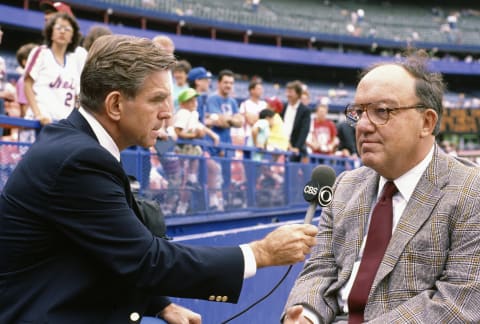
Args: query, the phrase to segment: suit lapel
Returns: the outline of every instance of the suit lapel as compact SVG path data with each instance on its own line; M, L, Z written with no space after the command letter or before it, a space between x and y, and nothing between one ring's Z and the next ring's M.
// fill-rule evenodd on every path
M420 179L404 211L394 232L384 257L381 263L374 281L371 292L376 288L380 281L384 279L392 270L398 261L405 248L408 243L416 234L431 215L433 210L443 194L441 190L448 180L448 162L444 153L440 153L437 146L435 149L432 161L427 168L424 174Z
M98 142L98 140L94 132L86 120L77 109L74 109L70 115L68 116L67 121L71 123L75 128L80 130L92 137ZM123 181L125 194L128 205L132 208L136 216L143 222L139 208L131 189L129 181L120 162L119 161L118 165Z

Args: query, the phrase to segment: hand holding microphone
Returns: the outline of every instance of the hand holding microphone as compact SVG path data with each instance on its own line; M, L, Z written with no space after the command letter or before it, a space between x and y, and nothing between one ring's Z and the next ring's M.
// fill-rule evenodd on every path
M333 198L332 187L335 181L336 175L335 171L329 166L320 165L313 170L311 180L304 186L304 199L311 203L306 213L304 224L288 225L282 226L270 233L262 240L253 242L250 245L254 253L259 268L267 266L292 264L304 260L306 255L310 253L310 249L315 243L315 237L318 231L316 227L310 224L315 213L316 208L319 203L323 207L328 205Z
M310 253L310 248L314 246L316 242L315 237L318 231L315 226L308 224L293 224L281 226L271 232L264 238L258 241L255 241L249 244L254 254L258 268L269 266L274 266L294 264L305 260L305 256Z

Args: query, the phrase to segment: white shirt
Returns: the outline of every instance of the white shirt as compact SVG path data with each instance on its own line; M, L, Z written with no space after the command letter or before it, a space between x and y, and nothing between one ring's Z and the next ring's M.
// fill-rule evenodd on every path
M252 134L251 129L252 131L252 126L247 123L246 116L248 114L253 114L258 116L262 110L267 108L267 103L263 100L259 100L256 102L251 99L247 99L241 103L239 109L239 113L245 118L243 127L238 128L230 130L233 132L237 132L238 134L247 138L246 143L248 143L248 139Z
M284 129L285 135L289 140L293 129L295 119L298 109L300 103L300 99L294 105L290 105L290 103L287 105L284 116Z
M25 75L29 75L34 80L33 89L38 107L43 116L47 116L53 120L59 120L65 118L70 114L74 107L76 102L76 97L80 88L80 75L78 59L73 52L65 54L65 62L63 66L58 63L55 58L51 49L45 46L39 46L31 51L28 58L26 66Z
M112 138L105 129L96 119L96 118L80 106L79 111L86 120L92 129L100 144L104 148L109 152L120 162L120 152L118 147ZM255 257L251 248L247 243L240 245L244 259L244 278L253 277L256 273L257 268L256 263Z
M197 110L191 111L184 108L180 108L176 113L175 112L173 125L175 128L179 128L188 132L193 132L198 129L203 129L203 125L199 122L199 114Z

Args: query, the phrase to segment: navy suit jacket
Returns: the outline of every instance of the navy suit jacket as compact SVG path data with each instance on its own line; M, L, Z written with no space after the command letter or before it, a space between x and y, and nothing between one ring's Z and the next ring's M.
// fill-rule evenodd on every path
M301 102L298 107L289 141L291 146L299 149L301 154L304 155L306 154L306 139L308 135L310 129L311 119L311 111L304 105ZM281 114L283 120L285 113L288 103L284 105L283 110Z
M36 142L25 155L10 177L0 197L0 323L127 323L130 313L149 314L149 309L157 312L169 302L160 296L173 296L236 302L243 284L244 262L240 247L208 248L183 246L166 241L152 235L139 219L127 177L118 161L99 144L91 128L78 111L74 110L67 119L45 127Z

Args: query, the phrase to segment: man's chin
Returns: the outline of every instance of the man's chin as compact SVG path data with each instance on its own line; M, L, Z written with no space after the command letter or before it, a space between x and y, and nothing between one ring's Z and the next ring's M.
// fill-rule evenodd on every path
M376 163L377 158L377 154L376 154L372 152L365 152L360 154L361 161L363 165L369 167L373 168Z

